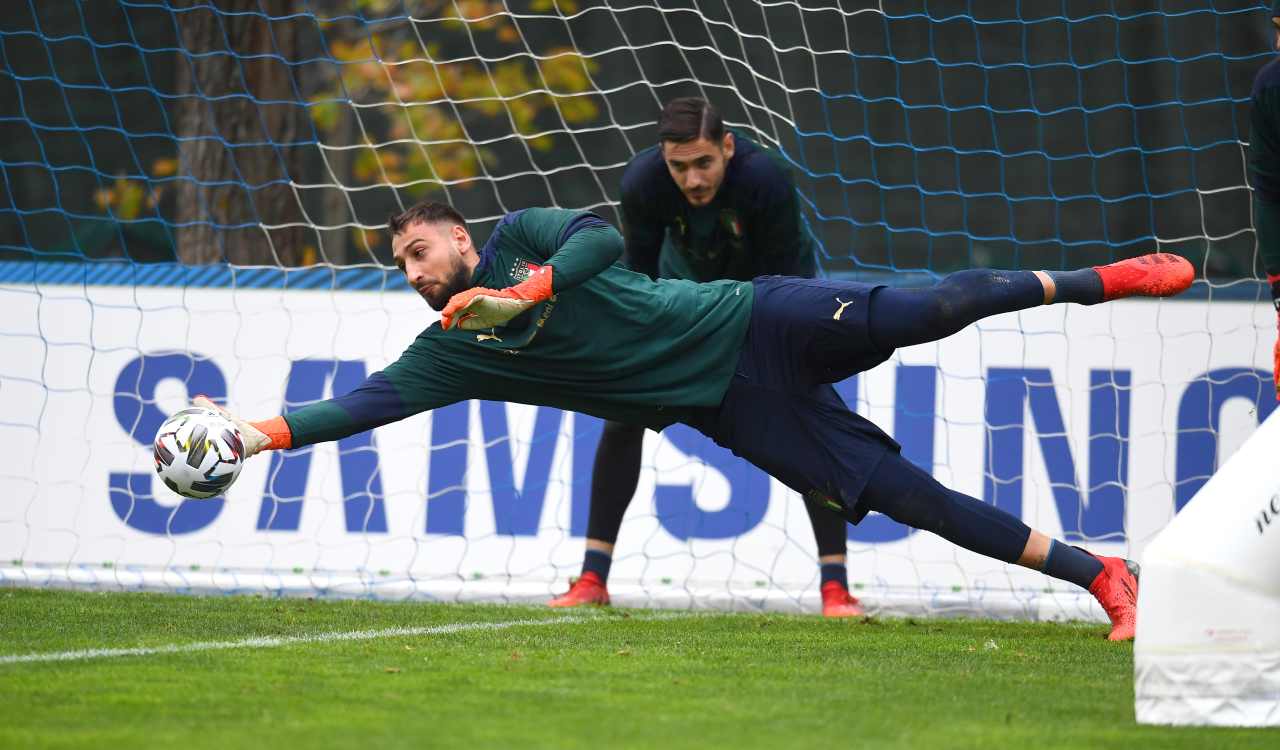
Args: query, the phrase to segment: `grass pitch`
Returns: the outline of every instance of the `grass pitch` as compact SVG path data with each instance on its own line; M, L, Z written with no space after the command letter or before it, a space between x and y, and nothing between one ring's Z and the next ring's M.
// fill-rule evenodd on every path
M1042 748L1276 747L1280 733L1264 730L1142 728L1133 721L1132 646L1106 642L1099 625L894 620L828 621L817 617L598 610L562 612L543 608L47 591L0 589L0 747L416 747L765 747ZM57 661L14 661L8 657L31 654Z

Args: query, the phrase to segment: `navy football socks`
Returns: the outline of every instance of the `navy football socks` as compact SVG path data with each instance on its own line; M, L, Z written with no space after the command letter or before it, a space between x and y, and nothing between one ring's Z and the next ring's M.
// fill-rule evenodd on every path
M1036 307L1044 303L1044 286L1034 272L972 269L951 273L934 286L918 288L879 287L870 298L868 316L868 334L875 346L883 351L935 341L957 332L977 321L993 315Z
M1104 289L1101 276L1092 268L1086 268L1072 271L1046 271L1053 281L1056 287L1054 302L1059 303L1070 302L1087 305L1097 304L1104 301Z
M583 574L591 572L598 576L602 582L607 582L611 565L611 555L600 550L588 549L585 554L582 570Z
M1103 569L1103 563L1096 557L1080 548L1064 544L1056 540L1052 540L1042 571L1049 576L1074 583L1086 590Z
M836 563L824 563L819 566L821 575L820 586L824 585L830 581L838 581L844 588L848 589L847 576L847 569L844 564Z

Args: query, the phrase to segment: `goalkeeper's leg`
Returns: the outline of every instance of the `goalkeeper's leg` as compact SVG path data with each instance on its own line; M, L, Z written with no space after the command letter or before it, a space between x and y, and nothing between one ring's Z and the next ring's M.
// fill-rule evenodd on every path
M934 286L922 288L878 288L870 298L867 323L872 343L882 351L933 341L949 336L986 317L1057 302L1070 302L1089 305L1131 296L1168 296L1185 290L1194 279L1194 269L1186 259L1170 254L1157 253L1126 260L1105 266L1062 272L976 269L952 273Z
M823 606L822 610L825 617L859 617L866 613L858 599L849 593L847 577L847 521L837 513L807 498L804 504L814 531L820 568L820 592Z
M586 547L581 574L566 593L551 600L549 606L566 607L587 604L609 605L607 586L613 551L623 518L635 492L640 474L644 432L644 427L606 421L599 441L593 467Z
M755 280L752 319L743 354L751 378L764 382L777 382L791 388L838 382L856 373L870 369L889 358L896 348L940 340L986 317L1057 302L1093 304L1131 296L1168 296L1187 289L1195 278L1191 263L1176 255L1156 253L1103 266L1066 272L975 270L955 272L933 286L921 288L893 288L857 282L765 276Z
M1034 569L1085 588L1097 598L1112 621L1111 640L1128 640L1134 636L1138 580L1136 564L1120 558L1102 557L1052 539L1032 529L1011 514L946 487L896 452L885 453L871 476L859 501L860 508L880 512L906 525L932 532L964 548L992 558Z

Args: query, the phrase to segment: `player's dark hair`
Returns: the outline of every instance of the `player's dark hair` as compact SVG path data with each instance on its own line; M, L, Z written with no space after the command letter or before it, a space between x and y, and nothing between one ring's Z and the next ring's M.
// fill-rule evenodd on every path
M388 225L392 236L401 234L409 225L420 222L427 223L435 223L442 222L459 225L466 229L466 222L463 216L449 204L432 201L422 201L401 212L391 215L388 220Z
M719 112L709 101L700 97L683 97L670 100L663 108L658 121L659 142L685 143L702 138L717 142L723 139L725 131L723 121Z

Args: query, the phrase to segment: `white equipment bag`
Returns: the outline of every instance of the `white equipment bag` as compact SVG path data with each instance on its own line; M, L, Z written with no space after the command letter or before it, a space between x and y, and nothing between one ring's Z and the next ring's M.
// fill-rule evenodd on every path
M1146 548L1142 561L1135 650L1135 708L1137 723L1171 725L1280 726L1280 412L1275 411Z

